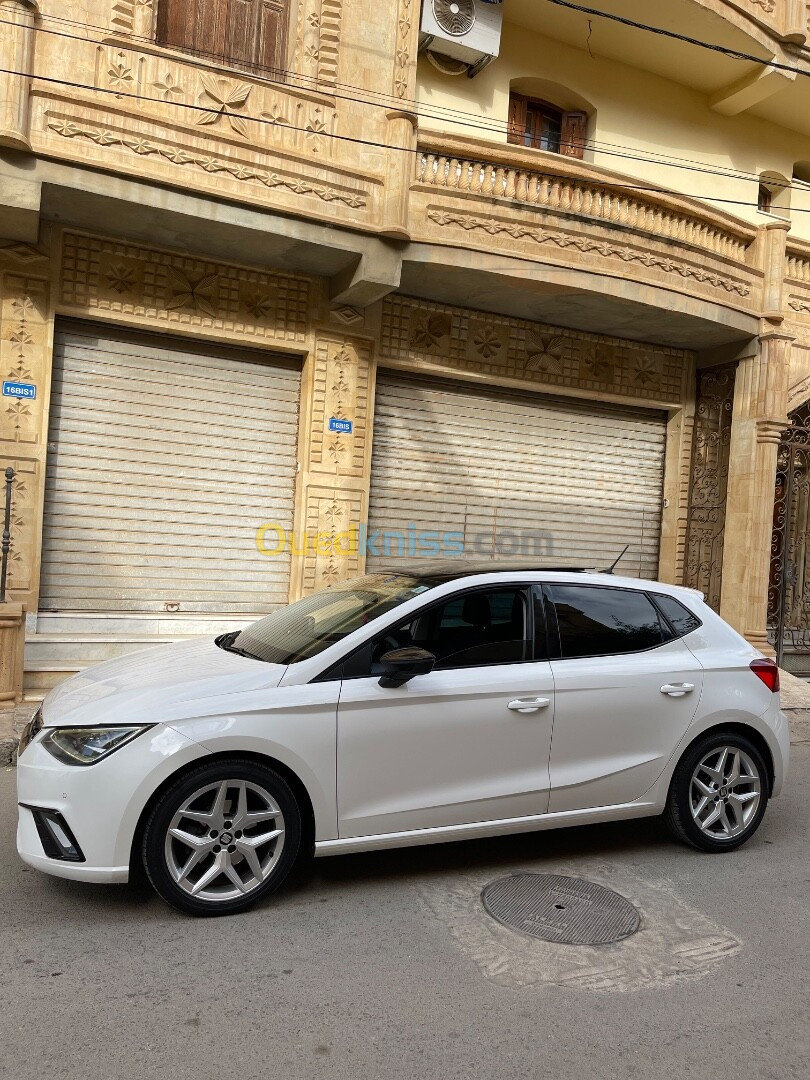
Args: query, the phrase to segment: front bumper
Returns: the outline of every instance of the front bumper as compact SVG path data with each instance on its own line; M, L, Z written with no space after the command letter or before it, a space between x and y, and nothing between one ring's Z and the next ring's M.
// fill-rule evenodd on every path
M151 796L165 780L186 764L207 757L210 752L172 729L157 725L94 765L86 767L63 765L42 747L40 738L35 739L19 757L17 771L18 812L17 849L22 860L34 868L58 877L102 883L127 881L133 840L139 819ZM45 851L32 808L57 811L67 824L84 857L83 862L51 857Z

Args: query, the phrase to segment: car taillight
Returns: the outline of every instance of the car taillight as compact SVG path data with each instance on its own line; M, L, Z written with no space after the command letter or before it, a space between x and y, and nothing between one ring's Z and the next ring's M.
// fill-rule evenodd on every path
M768 688L771 692L776 693L780 690L779 668L774 660L765 658L754 659L750 664L750 668L754 673Z

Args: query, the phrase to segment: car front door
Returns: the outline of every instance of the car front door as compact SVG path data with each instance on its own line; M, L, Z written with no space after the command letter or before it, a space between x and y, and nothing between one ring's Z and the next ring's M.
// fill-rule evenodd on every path
M338 709L337 769L339 834L341 838L433 828L541 814L548 810L548 761L553 713L552 674L545 652L545 629L539 626L540 658L536 660L533 645L535 616L529 587L503 585L470 589L440 601L386 633L346 662ZM388 650L407 645L419 645L438 657L434 670L397 688L380 687L380 659Z
M703 684L703 668L644 591L614 587L569 584L544 586L548 614L555 690L555 715L550 761L550 811L559 812L631 802L641 798L660 775L675 748L695 716ZM554 633L555 618L559 634Z

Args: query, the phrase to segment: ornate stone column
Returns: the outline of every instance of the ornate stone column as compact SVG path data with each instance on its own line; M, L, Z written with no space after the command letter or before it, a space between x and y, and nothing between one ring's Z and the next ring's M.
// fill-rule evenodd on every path
M806 0L785 0L782 33L782 40L793 44L804 45L808 35L808 13Z
M417 123L417 115L404 111L394 111L387 112L388 145L383 212L383 234L396 239L409 240L408 221L408 208L410 188L414 175Z
M34 47L34 24L38 9L35 0L0 0L0 73L0 92L0 145L29 150L31 146L28 137L30 81L28 74L32 71Z
M721 605L720 614L756 647L772 656L773 652L768 643L766 627L777 454L780 435L787 425L787 399L791 336L781 329L768 328L760 335L758 351L741 360L737 371L732 422Z

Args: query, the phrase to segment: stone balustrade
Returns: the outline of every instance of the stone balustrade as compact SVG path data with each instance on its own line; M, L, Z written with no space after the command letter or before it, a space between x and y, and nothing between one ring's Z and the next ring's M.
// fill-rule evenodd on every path
M596 168L583 162L513 146L474 142L458 137L429 133L419 141L409 209L409 229L414 239L438 241L490 250L496 245L500 251L592 268L662 284L722 302L750 312L763 306L766 269L756 227L697 201L658 189L655 185Z
M425 149L418 157L417 178L419 183L441 189L449 189L486 198L497 198L558 212L582 215L693 246L744 264L752 238L748 231L719 227L703 215L685 213L663 203L659 195L630 190L563 173L563 159L546 170L531 169L518 165L512 166L479 160L466 160ZM635 186L632 180L623 182L629 187ZM639 188L646 187L642 182L636 182Z

